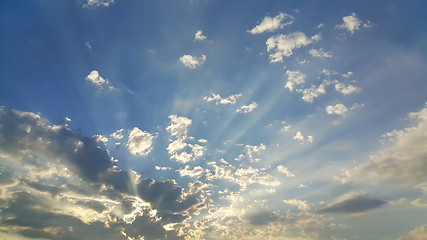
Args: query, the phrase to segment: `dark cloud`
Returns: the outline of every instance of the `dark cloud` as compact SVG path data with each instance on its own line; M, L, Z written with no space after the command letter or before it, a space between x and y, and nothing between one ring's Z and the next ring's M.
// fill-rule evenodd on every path
M358 213L366 211L372 209L377 208L387 203L383 201L378 199L372 199L367 197L366 194L358 194L356 195L350 196L347 198L332 204L320 210L320 212L329 213Z
M130 237L149 239L182 239L175 230L167 231L162 227L169 223L180 223L205 206L204 190L201 183L189 186L186 192L172 180L164 181L156 181L152 179L141 179L139 174L132 171L117 170L113 168L112 159L108 152L98 146L95 139L83 136L78 132L74 132L65 125L54 125L37 114L12 110L0 106L0 152L3 163L0 167L0 183L4 184L16 182L16 187L6 189L7 198L1 199L0 216L1 226L14 226L15 232L26 237L53 239L123 239L122 230ZM152 208L157 210L158 219L152 218L147 214L138 215L131 225L123 221L124 214L129 214L134 210L132 196L137 196L151 204ZM83 212L76 214L61 209L65 205ZM105 217L88 220L84 214L100 214ZM58 173L64 169L64 174Z

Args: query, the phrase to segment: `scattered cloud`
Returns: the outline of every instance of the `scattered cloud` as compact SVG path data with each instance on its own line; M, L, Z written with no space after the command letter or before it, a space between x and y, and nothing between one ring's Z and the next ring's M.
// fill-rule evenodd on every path
M237 109L236 110L237 113L249 113L256 109L258 106L259 105L255 102L252 102L252 103L248 105L244 105Z
M371 209L377 208L387 203L386 202L376 199L369 198L365 193L352 192L339 197L335 201L324 208L320 210L320 212L329 213L357 213L364 212Z
M111 3L112 5L114 2L114 0L87 0L87 1L83 6L83 8L88 8L105 7L109 7Z
M330 53L324 51L323 48L319 48L321 49L310 49L309 53L314 57L319 58L330 58L333 56L329 54Z
M207 37L203 35L203 34L202 30L198 30L195 34L194 39L196 41L202 41L206 39L207 39Z
M264 18L261 23L250 30L248 30L249 33L254 34L260 34L266 32L272 32L278 29L282 29L284 26L289 25L293 23L293 18L292 16L285 13L279 13L278 15L273 18L272 18L268 16L264 17ZM283 22L284 20L288 20L287 22Z
M241 93L228 96L229 97L223 98L219 95L221 94L218 94L212 93L212 96L208 97L209 96L206 96L202 99L208 102L215 102L216 105L223 104L235 104L238 98L239 98L243 95Z
M274 36L269 37L266 42L268 52L273 52L269 55L270 57L270 62L272 63L279 62L283 62L283 57L288 57L292 55L294 49L297 49L307 45L315 41L320 41L320 35L316 35L310 38L307 37L304 33L300 32L295 32L287 35L281 34Z
M277 171L282 174L284 174L288 177L292 177L296 176L285 167L283 165L279 165L277 168Z
M301 141L305 140L304 139L304 136L302 135L300 131L299 130L293 138L296 140Z
M120 129L115 132L111 134L110 133L110 137L114 139L119 140L123 138L123 133L124 129L122 129L124 128Z
M342 104L337 104L334 106L330 105L325 108L326 112L330 115L334 114L343 116L344 115L346 114L348 110L346 106Z
M128 149L131 154L134 155L146 156L147 155L151 152L152 148L152 144L154 136L147 132L145 132L136 127L134 127L130 132L128 141L127 146Z
M425 160L427 157L427 128L427 104L424 108L418 112L413 112L408 115L410 119L416 122L415 126L389 132L384 135L385 139L389 141L389 143L370 157L369 161L359 164L353 168L346 170L340 178L342 183L357 182L365 182L373 184L378 182L391 181L395 182L397 185L410 186L414 188L420 188L425 194L427 192L423 186L426 186L427 178L426 174L427 170L427 163Z
M184 55L179 59L184 66L191 69L194 69L202 65L203 65L206 60L206 55L200 55L202 56L198 58L190 55Z
M427 234L427 225L422 225L409 232L406 236L398 238L397 240L422 240L426 238Z
M326 93L325 87L331 84L329 83L331 82L325 81L322 83L317 87L312 85L310 88L302 89L297 89L297 92L302 92L303 94L302 99L306 102L311 103L313 102L315 98L319 97L321 95Z
M349 84L350 85L346 85L342 83L340 83L339 82L335 84L335 88L336 90L344 95L346 95L354 93L360 92L360 88L358 88L354 86Z
M93 70L86 78L87 81L92 83L92 84L97 86L100 89L106 89L113 90L117 90L115 87L111 86L108 80L103 78L100 76L98 71L97 70Z
M343 17L343 23L335 26L336 28L343 29L348 31L352 33L353 35L356 30L360 30L360 27L367 28L371 26L370 22L365 23L359 19L355 13L351 13L353 14L348 16Z
M295 71L287 70L286 73L288 81L286 82L285 87L286 88L287 88L291 91L293 91L295 86L301 85L305 83L306 75L303 73L299 71Z

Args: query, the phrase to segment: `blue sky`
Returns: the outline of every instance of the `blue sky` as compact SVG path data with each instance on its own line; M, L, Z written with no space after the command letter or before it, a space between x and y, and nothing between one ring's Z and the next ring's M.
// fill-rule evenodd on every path
M0 6L0 222L0 238L11 239L339 239L427 239L427 97L427 20L424 1L199 1L139 1L105 0L37 1L1 1Z

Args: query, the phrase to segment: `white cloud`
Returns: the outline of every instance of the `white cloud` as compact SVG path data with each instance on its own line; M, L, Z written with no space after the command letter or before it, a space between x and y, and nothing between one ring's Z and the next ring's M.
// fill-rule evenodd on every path
M250 33L253 34L259 34L265 32L272 32L278 29L282 29L283 27L287 25L292 24L293 20L293 16L283 13L279 13L279 15L278 15L273 18L266 16L259 25L256 26L252 29L247 31ZM287 19L288 21L283 23L283 19L284 20Z
M305 140L304 139L304 137L300 131L299 130L293 138L296 140L301 141Z
M241 93L228 96L229 97L223 98L219 95L221 94L217 94L213 93L211 97L206 96L202 99L208 102L215 102L216 105L223 104L235 104L238 98L239 98L243 95Z
M293 49L302 48L300 47L305 46L315 41L320 40L320 35L316 35L309 39L304 33L300 32L295 32L287 35L281 34L274 36L269 37L266 42L268 52L274 52L269 55L271 63L278 62L283 62L283 57L287 57L293 54Z
M423 208L427 208L427 201L423 199L419 198L416 199L410 202L410 204L416 207Z
M163 171L172 170L172 168L170 167L165 167L155 166L155 169L159 171Z
M252 102L252 103L248 105L244 105L237 109L236 110L237 113L249 113L256 109L258 105L257 104L256 102Z
M87 4L86 2L83 6L84 8L99 7L107 7L114 3L114 0L87 0Z
M406 187L419 188L423 191L423 187L427 186L427 160L427 106L418 112L410 113L409 117L416 122L415 126L406 128L399 130L395 130L384 135L389 141L389 143L370 157L370 160L360 164L344 172L341 178L341 183L356 182L362 182L375 183L387 181L392 181L397 185L401 185Z
M297 85L301 85L305 83L305 81L306 75L303 73L299 71L294 71L288 70L287 69L286 74L288 77L288 81L287 81L285 86L283 87L290 89L288 90L293 91L294 87Z
M179 139L184 138L184 140L187 136L187 128L192 124L192 120L188 118L175 115L170 115L169 117L171 121L170 125L165 129L170 132L172 136L174 136L178 138Z
M96 70L92 70L86 78L87 81L90 82L95 85L99 88L102 89L106 88L110 90L117 90L115 87L111 86L108 80L103 78L100 76L98 71Z
M326 93L325 87L329 85L331 83L327 81L325 81L318 86L319 87L311 86L310 88L304 89L297 89L298 92L302 92L303 94L302 99L306 102L311 103L315 100L313 99L316 98L320 96L321 95Z
M108 142L108 138L104 137L106 136L100 135L94 135L93 137L95 138L96 142L101 142L105 143Z
M427 225L422 225L409 232L406 236L402 237L396 240L425 240L427 235Z
M348 16L343 17L343 23L334 27L342 29L349 31L352 35L356 30L360 30L360 28L361 26L365 28L371 27L370 26L370 22L365 23L359 19L355 13L351 13L353 14Z
M351 71L348 72L340 75L345 78L350 78L353 74L353 72L349 72Z
M152 143L154 136L153 136L149 133L142 131L138 128L134 127L130 133L127 145L129 152L133 155L142 155L140 156L148 155L152 149Z
M280 164L277 168L278 172L282 174L284 174L289 177L293 177L296 176L285 167L281 165Z
M251 162L253 161L257 161L260 159L255 158L254 160L254 155L258 155L259 156L262 151L266 150L266 146L262 143L258 146L252 145L246 145L245 148L246 154L249 158Z
M182 169L176 170L180 175L181 177L186 176L195 177L201 175L204 171L204 169L202 167L198 166L194 167L193 170L190 170L189 167L191 166L187 165Z
M328 114L332 115L333 114L340 115L344 115L348 110L346 106L342 104L337 104L334 106L331 105L326 107L325 109L327 113Z
M329 54L330 53L324 51L323 48L319 48L321 49L312 49L308 52L314 57L321 58L330 58L333 56Z
M358 88L352 85L346 85L342 83L337 83L335 86L336 91L337 91L343 94L344 95L346 95L358 92L360 91L360 88Z
M198 41L202 41L206 39L207 39L207 37L203 35L203 34L202 30L199 30L195 33L194 40Z
M307 135L307 142L312 143L313 143L313 136L309 135L308 137Z
M114 139L119 140L123 138L123 133L124 129L120 129L115 132L111 134L110 133L110 137L112 137Z
M194 69L200 66L205 62L206 58L206 56L204 55L200 55L202 56L198 58L190 55L184 55L179 59L183 65L189 68Z

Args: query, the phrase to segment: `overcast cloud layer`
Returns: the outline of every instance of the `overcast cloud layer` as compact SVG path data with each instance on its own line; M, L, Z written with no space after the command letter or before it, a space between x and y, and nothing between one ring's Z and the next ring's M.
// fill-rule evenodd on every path
M180 239L184 240L279 239L329 240L334 239L381 239L412 240L427 239L427 68L427 20L424 1L377 1L374 5L363 2L277 1L259 2L191 1L155 1L93 0L35 1L6 1L0 4L0 169L0 239L32 240L61 239L116 239L135 240Z

